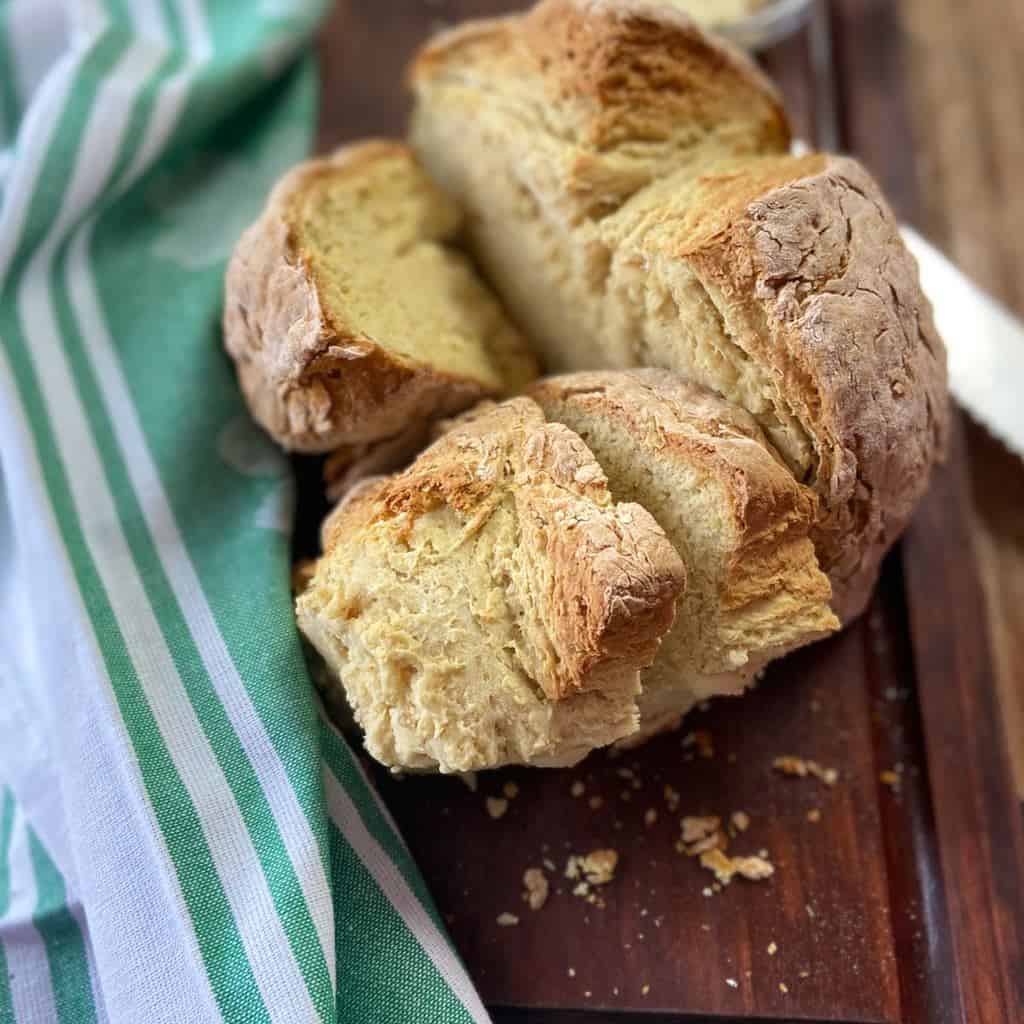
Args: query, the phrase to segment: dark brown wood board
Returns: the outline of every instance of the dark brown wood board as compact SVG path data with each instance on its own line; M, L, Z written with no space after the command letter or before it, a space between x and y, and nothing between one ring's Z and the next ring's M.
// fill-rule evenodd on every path
M480 776L477 793L455 778L375 776L420 866L456 943L496 1020L591 1024L615 1020L789 1020L991 1024L1024 1022L1024 909L1021 892L1024 846L1003 750L979 590L965 530L964 456L959 428L950 463L940 471L902 547L890 557L870 611L844 634L786 659L745 699L716 702L689 718L681 730L614 759L601 752L567 771L512 770ZM807 35L790 40L765 57L785 92L798 133L811 139L832 112L843 143L879 175L900 215L919 224L903 92L899 35L888 0L844 0L829 5L823 37L833 53L833 80L816 78ZM514 0L342 0L325 27L320 47L323 84L319 149L361 136L400 134L408 104L401 82L406 60L430 30L462 18L524 7ZM702 895L714 878L675 849L681 815L737 811L750 814L751 828L733 839L731 852L767 850L778 871L772 879ZM568 855L601 847L616 848L621 864L597 907L572 894L561 873ZM785 753L813 758L841 773L834 787L773 772L772 759ZM548 905L532 913L521 900L523 870L546 860L556 865ZM510 780L520 788L503 817L492 821L484 806ZM314 467L307 464L300 492L307 516L319 513ZM702 757L682 741L694 729L711 734L714 756ZM880 771L903 766L898 794L879 780ZM519 915L519 926L502 928L495 920L503 911ZM680 793L675 811L666 804L666 784ZM647 809L657 810L657 822L644 824Z

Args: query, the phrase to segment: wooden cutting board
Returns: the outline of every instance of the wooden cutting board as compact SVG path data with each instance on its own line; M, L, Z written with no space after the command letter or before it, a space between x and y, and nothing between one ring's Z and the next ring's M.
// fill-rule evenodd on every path
M978 584L966 529L964 449L958 423L952 457L937 477L901 547L890 557L869 613L845 633L786 659L747 698L717 702L689 717L681 730L615 759L600 751L573 770L512 770L481 775L476 793L457 778L394 778L374 767L382 795L394 813L471 973L496 1020L591 1024L612 1020L787 1020L987 1024L1024 1022L1024 841L1002 742ZM817 73L805 36L767 54L766 65L784 87L798 130L807 138L834 136L878 174L901 216L914 220L915 197L893 10L884 0L844 0L831 5L832 75ZM431 30L461 18L522 8L509 0L351 0L338 5L322 37L321 151L355 137L401 133L407 105L400 74L411 52ZM682 815L730 815L737 810L749 815L750 827L733 838L730 853L766 852L777 870L772 878L713 890L714 877L676 849ZM568 856L611 847L620 855L615 878L588 903L563 876ZM772 762L785 754L809 758L839 773L837 784L782 775ZM530 866L544 869L552 889L545 907L532 912L522 900L522 874ZM301 516L312 525L321 513L314 464L301 467ZM489 816L486 797L502 797L507 782L519 789L500 818ZM503 928L496 919L510 912L520 923ZM895 771L898 786L882 780Z

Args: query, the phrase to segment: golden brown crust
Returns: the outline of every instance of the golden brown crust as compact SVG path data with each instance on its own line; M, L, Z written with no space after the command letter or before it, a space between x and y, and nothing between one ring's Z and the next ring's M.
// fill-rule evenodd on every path
M560 370L652 364L690 377L753 412L794 474L820 497L815 545L834 588L834 608L846 622L863 610L884 554L901 532L945 447L948 423L945 353L891 212L870 177L854 161L818 154L795 159L784 152L784 125L764 87L730 51L709 43L689 23L644 0L543 0L527 16L464 31L429 47L412 72L418 100L412 138L428 166L469 209L477 253L516 316L530 329L550 364ZM490 142L481 174L469 158L478 123ZM501 166L515 168L515 178L500 177Z
M679 254L718 295L722 312L734 335L741 335L748 355L768 368L813 444L814 460L805 477L823 500L814 542L835 590L834 606L845 621L861 612L873 586L881 558L904 528L937 460L945 456L949 424L945 350L933 322L930 305L920 290L915 262L900 238L893 215L873 180L855 160L817 157L818 164L803 162L789 182L767 188L749 202L743 192L756 190L757 182L710 181L704 200L715 221L680 242ZM744 196L738 213L728 193Z
M712 137L733 154L787 151L790 141L789 125L776 88L745 55L719 38L707 35L691 18L667 5L630 0L543 0L523 16L470 22L437 35L419 52L407 75L417 94L449 86L462 90L461 100L478 107L481 117L492 107L496 81L514 90L520 131L532 132L533 152L525 153L516 171L531 192L554 199L564 217L575 221L581 214L604 216L657 176L668 171ZM541 141L553 148L550 157L544 154ZM551 193L552 184L565 192L559 197Z
M329 157L301 163L276 185L260 218L245 232L233 255L227 271L224 322L225 346L236 362L240 383L254 416L283 447L304 452L326 452L340 445L366 444L395 435L413 421L453 413L494 390L481 381L452 374L396 354L363 333L357 323L344 322L323 306L321 286L309 256L296 245L295 201L325 176L360 175L375 161L408 160L411 173L418 173L412 153L401 143L370 140L344 147ZM443 205L450 238L456 233L461 218L454 205L437 191L436 202Z

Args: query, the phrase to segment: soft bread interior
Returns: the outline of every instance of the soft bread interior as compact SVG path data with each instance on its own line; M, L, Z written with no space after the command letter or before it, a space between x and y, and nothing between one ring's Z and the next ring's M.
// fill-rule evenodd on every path
M499 393L517 390L532 374L533 362L498 304L479 279L465 256L452 245L460 228L459 208L436 188L403 146L371 143L353 164L328 164L291 197L290 220L294 245L305 259L315 281L323 311L340 336L367 338L397 359L429 367L436 372L477 382L484 391Z
M372 756L392 767L457 772L517 763L564 766L636 730L640 667L649 664L670 622L683 575L677 555L645 509L612 500L599 466L579 439L563 426L545 423L538 406L524 398L477 409L447 424L448 431L402 474L362 482L330 516L323 527L324 554L296 605L299 625L341 682Z
M655 518L681 557L687 572L687 589L677 600L676 619L653 664L642 673L641 724L638 739L667 726L702 698L739 691L767 661L836 629L839 625L829 608L831 587L818 565L808 532L813 522L813 502L777 460L753 420L704 391L656 370L624 373L575 374L536 384L531 392L550 420L566 424L586 442L604 470L615 500L641 503ZM705 423L723 412L712 432Z

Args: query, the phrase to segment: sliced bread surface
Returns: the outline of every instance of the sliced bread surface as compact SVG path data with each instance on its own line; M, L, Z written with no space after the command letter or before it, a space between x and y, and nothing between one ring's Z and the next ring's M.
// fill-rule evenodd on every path
M225 345L236 362L243 391L257 420L286 448L315 453L391 439L417 421L463 409L482 396L513 393L534 375L537 366L524 340L454 242L461 227L461 211L429 179L409 149L399 142L371 141L346 146L328 158L308 161L294 169L276 187L263 214L239 242L228 269L224 317Z
M831 590L827 577L820 571L809 534L815 522L815 495L795 481L750 415L703 388L661 370L578 372L535 382L529 392L550 420L565 424L585 441L605 472L614 499L642 504L662 526L686 567L687 586L677 599L676 618L652 665L641 673L640 729L624 742L635 742L676 723L694 704L711 696L738 693L768 661L831 632L840 625L829 607Z
M509 764L566 765L636 730L640 667L650 664L671 621L684 574L679 558L650 514L635 504L613 502L602 470L579 438L563 425L547 424L535 402L523 397L477 408L459 419L403 473L360 483L324 526L324 551L311 582L296 601L299 626L340 680L371 755L390 767L458 772Z

